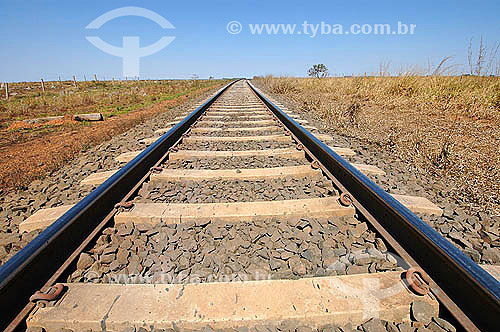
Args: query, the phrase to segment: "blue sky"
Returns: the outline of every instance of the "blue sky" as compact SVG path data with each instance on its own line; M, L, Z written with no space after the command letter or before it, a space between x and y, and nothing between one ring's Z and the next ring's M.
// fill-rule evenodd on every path
M96 35L108 43L122 47L122 36L139 36L141 47L152 44L163 36L176 36L175 40L161 51L140 60L141 78L189 78L193 73L201 77L249 77L267 74L304 76L313 63L325 63L332 73L353 73L376 72L381 61L390 61L392 70L415 65L425 67L429 61L435 64L446 56L453 56L454 63L465 65L467 61L467 43L472 36L477 42L481 35L489 46L500 41L500 1L483 1L479 4L469 1L281 1L274 0L262 1L145 1L112 0L100 1L13 1L1 0L0 5L0 81L49 80L61 77L66 80L75 74L78 79L95 74L107 78L122 76L122 58L106 54L88 42L84 36ZM251 35L248 24L296 24L301 30L303 21L315 24L342 24L345 30L353 24L390 24L395 27L398 21L408 24L416 24L415 35L317 35L313 38L306 35ZM111 20L95 31L84 29L90 22L106 12L124 6L136 6L146 8L161 15L174 25L176 29L163 29L157 24L145 18L128 16ZM243 24L241 33L232 35L226 30L227 23L234 20Z

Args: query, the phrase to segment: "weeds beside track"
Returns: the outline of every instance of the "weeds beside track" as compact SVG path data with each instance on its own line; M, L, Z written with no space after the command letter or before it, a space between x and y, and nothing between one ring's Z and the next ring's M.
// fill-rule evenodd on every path
M277 78L266 76L257 80L270 92L292 98L302 110L315 114L325 121L328 126L340 134L380 146L429 176L446 179L455 189L457 200L470 204L476 208L499 211L500 185L498 179L500 159L498 147L500 143L500 79L496 77L443 77L439 76L423 77L410 76L392 77L364 77L315 79Z

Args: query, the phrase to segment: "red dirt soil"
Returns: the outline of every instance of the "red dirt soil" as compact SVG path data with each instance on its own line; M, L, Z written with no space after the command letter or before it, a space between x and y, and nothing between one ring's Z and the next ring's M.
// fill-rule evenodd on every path
M68 160L72 158L82 150L99 144L126 131L134 126L151 118L155 115L166 111L170 108L180 105L189 99L212 88L204 88L193 93L171 100L160 102L144 109L137 110L121 116L111 118L101 122L93 122L86 126L73 126L69 125L62 128L63 132L50 133L24 143L10 145L0 150L0 193L25 186L35 179L43 177L57 169ZM51 125L61 126L72 123L67 118L38 124L16 123L11 125L9 129Z

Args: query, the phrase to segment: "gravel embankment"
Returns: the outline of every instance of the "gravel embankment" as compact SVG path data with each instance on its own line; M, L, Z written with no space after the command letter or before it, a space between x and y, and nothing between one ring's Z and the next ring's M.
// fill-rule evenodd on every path
M145 145L138 142L141 138L155 137L154 131L164 127L176 117L193 108L196 102L200 101L214 93L218 89L214 89L199 97L180 106L171 109L152 120L146 122L98 146L83 152L71 162L59 170L44 179L33 181L27 189L3 194L0 198L0 241L0 263L1 265L41 232L36 231L19 235L18 225L24 220L40 209L76 203L92 191L91 187L79 185L84 178L95 172L113 170L125 165L114 160L119 154L131 151L144 149Z
M444 214L439 217L430 217L426 215L421 215L422 219L474 260L479 263L500 264L500 216L494 216L472 209L465 198L453 194L453 179L437 179L416 169L398 159L397 155L368 142L364 142L352 137L345 137L336 133L334 129L324 126L324 122L312 114L301 111L300 105L280 96L270 93L264 89L263 91L287 107L302 118L308 120L312 126L316 126L320 133L330 134L334 139L335 144L344 147L349 147L357 152L356 156L345 158L350 161L378 166L387 173L382 176L370 176L374 181L385 190L391 193L424 196L444 210Z

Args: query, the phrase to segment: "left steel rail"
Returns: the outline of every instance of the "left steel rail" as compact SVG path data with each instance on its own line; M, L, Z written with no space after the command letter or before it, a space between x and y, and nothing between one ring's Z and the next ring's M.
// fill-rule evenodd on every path
M0 267L0 298L3 305L0 323L0 329L3 330L10 324L29 302L30 296L43 287L48 280L100 223L105 217L111 213L115 206L150 170L197 120L210 105L223 93L238 80L235 80L217 91L210 99L200 106L165 134L88 195L41 233L19 252Z

